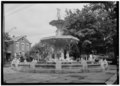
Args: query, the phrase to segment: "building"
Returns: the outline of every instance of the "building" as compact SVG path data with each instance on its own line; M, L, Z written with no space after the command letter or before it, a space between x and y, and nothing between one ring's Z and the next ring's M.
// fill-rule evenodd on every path
M5 57L10 58L12 56L16 56L16 54L20 54L20 52L23 56L25 53L25 52L29 51L31 47L31 43L27 40L26 36L17 36L19 37L14 37L12 38L12 42L7 51L7 56Z

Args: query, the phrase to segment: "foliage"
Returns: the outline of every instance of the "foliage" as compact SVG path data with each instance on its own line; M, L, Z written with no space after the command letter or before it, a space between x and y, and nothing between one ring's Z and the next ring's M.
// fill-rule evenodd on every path
M36 55L38 55L42 58L40 59L45 59L46 56L47 58L47 56L50 52L50 47L48 45L41 43L37 43L39 44L36 44L32 47L30 51L25 54L26 58L31 58L36 59L40 58Z
M11 44L12 43L11 38L8 33L3 33L3 43L4 41L3 46L3 55L4 57L3 58L4 62L7 62L8 58L7 60L6 54L8 49Z
M116 26L117 28L116 20L117 22L116 11L117 7L116 4L118 3L114 2L106 2L102 3L90 3L89 5L83 6L85 7L81 10L77 9L73 12L70 10L66 10L66 14L67 14L65 18L65 22L66 30L64 30L64 34L70 35L69 34L74 36L80 39L80 42L78 44L79 49L81 52L86 50L88 51L87 53L94 49L96 49L96 47L100 47L109 49L109 48L113 47L113 36L116 35Z
M4 50L7 51L8 47L10 46L11 42L10 43L11 38L8 33L3 33L4 46Z

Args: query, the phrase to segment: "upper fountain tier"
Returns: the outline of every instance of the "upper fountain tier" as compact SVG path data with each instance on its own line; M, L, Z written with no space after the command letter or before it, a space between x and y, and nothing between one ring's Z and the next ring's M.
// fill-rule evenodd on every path
M58 19L54 20L52 20L49 24L53 26L56 26L57 30L56 31L56 36L46 37L45 36L42 40L41 38L41 42L51 45L57 50L58 49L62 49L66 47L64 46L71 45L69 44L73 43L71 44L78 43L79 39L70 35L63 35L65 28L66 30L65 25L65 21L60 18L60 15L59 8L57 12Z
M63 31L65 28L65 24L64 20L61 19L60 10L61 9L57 8L57 18L59 19L55 20L52 20L50 23L50 25L55 26L57 27L56 34L56 36L60 36L63 35Z
M51 24L49 25L56 26L57 30L56 31L56 35L59 36L63 35L63 30L65 29L65 25L64 20L59 19L57 20L53 20L49 23Z

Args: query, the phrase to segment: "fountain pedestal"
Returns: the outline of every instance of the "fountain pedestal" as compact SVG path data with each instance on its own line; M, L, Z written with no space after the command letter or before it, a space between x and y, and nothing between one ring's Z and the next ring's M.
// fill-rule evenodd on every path
M61 70L62 69L61 66L62 68L61 62L62 61L58 60L56 62L56 68L57 70Z
M61 50L61 55L60 59L61 61L65 60L64 56L64 52L62 51Z

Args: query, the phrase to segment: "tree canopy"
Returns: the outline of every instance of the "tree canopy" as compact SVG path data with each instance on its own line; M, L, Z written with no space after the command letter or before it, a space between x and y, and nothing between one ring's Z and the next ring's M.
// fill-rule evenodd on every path
M4 44L4 48L6 51L9 46L11 42L10 43L11 38L8 33L3 33Z
M87 49L95 49L97 47L101 47L106 49L107 48L111 48L111 47L113 44L113 36L116 35L117 29L117 16L116 18L117 12L116 12L117 7L116 2L106 2L102 3L91 3L85 6L84 6L82 10L76 9L74 12L70 10L66 10L66 14L67 14L65 18L65 23L66 29L64 30L64 34L69 34L79 38L81 40L78 46L80 47L80 50L82 51L84 50L81 50L82 47L87 50L90 51Z
M6 61L10 58L7 59L6 54L8 49L11 44L12 43L11 38L8 33L5 33L4 31L3 36L3 58L4 62L8 62Z
M47 45L40 42L36 44L29 50L31 51L29 51L25 54L26 58L31 58L29 57L36 59L38 59L40 58L36 58L38 57L35 55L39 55L41 58L40 59L44 59L46 57L47 57L48 54L51 53L51 49L50 46Z

